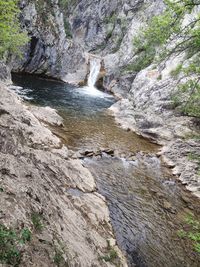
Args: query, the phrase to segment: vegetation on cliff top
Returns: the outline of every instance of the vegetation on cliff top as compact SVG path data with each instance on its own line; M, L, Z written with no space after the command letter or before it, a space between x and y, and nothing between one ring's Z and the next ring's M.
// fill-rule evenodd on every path
M178 55L182 53L186 53L186 58L189 62L186 68L185 66L179 65L176 72L177 76L181 71L182 77L178 81L178 90L173 97L175 105L183 114L200 118L200 87L199 83L200 79L200 62L199 58L200 50L200 14L199 10L200 4L200 0L164 0L166 7L165 11L161 15L153 17L148 26L149 27L144 28L133 41L134 46L136 49L137 60L133 66L135 71L139 71L154 62L161 62L162 60L166 60L173 54ZM193 13L193 18L186 23L184 22L186 15Z
M20 29L19 16L20 11L18 5L19 0L0 0L0 59L2 59L6 54L6 56L10 54L20 54L20 49L28 40L27 34Z

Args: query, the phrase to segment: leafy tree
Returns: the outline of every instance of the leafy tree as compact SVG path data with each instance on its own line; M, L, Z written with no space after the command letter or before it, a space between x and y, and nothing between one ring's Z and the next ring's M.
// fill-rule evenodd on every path
M18 18L19 18L19 13L20 11L18 7L18 0L0 0L0 59L4 58L5 53L10 54L20 54L19 49L20 51L20 47L24 45L28 40L26 33L22 32Z
M174 54L178 55L180 53L185 52L189 63L189 67L183 67L179 65L175 72L177 75L181 72L187 80L184 84L179 80L178 91L173 97L176 101L176 104L181 111L182 112L187 115L196 117L200 117L200 87L199 83L200 79L200 62L199 58L200 52L200 13L198 13L194 16L193 20L185 25L183 22L186 14L193 12L194 8L200 6L200 0L164 0L166 7L165 11L161 15L153 17L146 28L141 29L141 31L135 39L134 37L133 44L135 48L136 61L134 65L137 66L135 71L139 71L154 62L159 62L170 57L170 55ZM170 48L166 45L170 42Z

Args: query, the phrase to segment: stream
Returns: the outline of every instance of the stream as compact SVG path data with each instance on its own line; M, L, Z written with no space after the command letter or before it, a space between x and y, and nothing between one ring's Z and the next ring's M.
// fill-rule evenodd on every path
M171 173L170 169L163 165L161 161L156 155L160 147L133 133L122 129L116 124L114 118L109 114L108 109L116 100L111 95L98 91L91 92L88 88L79 88L59 82L42 79L36 76L13 74L13 81L16 86L15 91L30 104L55 108L64 120L64 127L54 130L62 139L68 148L76 152L87 150L93 151L104 148L112 149L116 152L111 156L105 153L101 155L90 157L85 157L82 161L83 165L87 167L95 177L99 193L105 196L108 204L112 224L119 247L124 251L130 266L145 267L200 267L200 255L194 251L191 240L181 238L177 235L177 231L183 229L185 217L191 212L199 218L198 200L189 193L185 189Z

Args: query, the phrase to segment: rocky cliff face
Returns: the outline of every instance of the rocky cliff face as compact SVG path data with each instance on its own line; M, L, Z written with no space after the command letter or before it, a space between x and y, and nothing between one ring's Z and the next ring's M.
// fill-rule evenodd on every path
M10 84L11 82L11 77L10 68L9 70L8 66L6 66L4 62L0 61L0 81L2 81L6 84Z
M30 42L24 49L22 60L14 58L12 61L12 67L14 71L34 73L61 79L70 71L76 72L77 66L81 65L83 60L81 48L77 49L77 45L72 40L69 36L69 30L66 25L62 13L60 9L58 0L45 1L39 0L40 1L22 0L20 6L22 11L21 18L22 27L26 29L30 38ZM76 50L76 53L71 52Z
M158 14L163 9L163 5L162 1L138 0L132 1L128 0L110 1L105 0L97 1L62 1L56 0L42 1L22 0L21 5L22 14L21 19L22 25L28 32L31 39L30 42L24 50L24 56L22 61L13 59L13 70L40 74L49 76L76 83L82 80L86 77L87 73L88 53L100 55L105 63L107 77L105 80L104 85L108 88L113 77L117 79L121 77L120 73L122 68L130 62L133 57L132 39L142 25L155 14ZM124 77L129 81L133 77Z

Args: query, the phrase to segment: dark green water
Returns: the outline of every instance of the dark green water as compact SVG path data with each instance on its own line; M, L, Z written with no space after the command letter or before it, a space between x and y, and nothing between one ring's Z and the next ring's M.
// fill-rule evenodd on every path
M84 88L76 88L75 86L56 81L48 80L33 76L29 75L21 75L13 74L12 77L14 84L23 87L23 89L17 91L20 95L31 102L41 106L50 106L67 113L71 117L75 117L79 116L83 117L88 116L97 118L101 112L111 106L115 101L115 100L112 96L99 91L94 92L94 94L90 94L90 90L84 90Z

